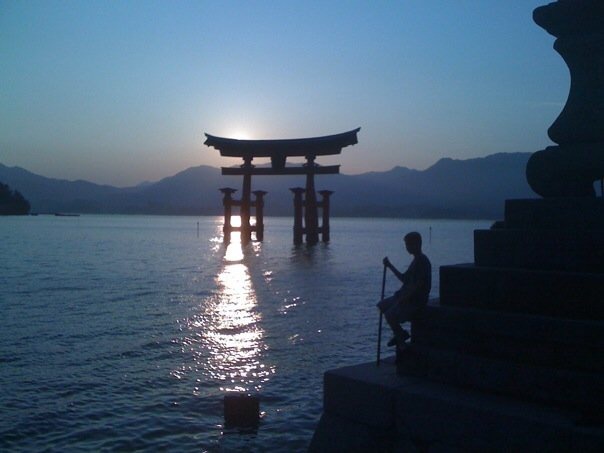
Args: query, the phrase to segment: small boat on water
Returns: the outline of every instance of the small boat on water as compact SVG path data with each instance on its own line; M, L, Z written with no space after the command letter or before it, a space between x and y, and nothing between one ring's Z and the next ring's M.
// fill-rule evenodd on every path
M80 215L81 214L64 213L60 213L58 212L54 214L55 216L64 217L79 217Z

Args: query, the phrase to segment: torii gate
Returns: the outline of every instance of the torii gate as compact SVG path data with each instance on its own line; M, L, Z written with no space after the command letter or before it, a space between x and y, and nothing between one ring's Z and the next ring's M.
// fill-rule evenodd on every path
M332 155L339 154L344 147L358 143L357 136L360 128L346 132L328 136L294 139L264 140L243 140L213 136L206 133L207 138L204 144L218 149L223 157L241 157L244 164L240 167L222 167L222 175L243 175L242 200L234 200L231 195L237 190L230 188L219 189L224 195L223 200L225 217L224 230L224 242L230 242L231 231L241 231L241 240L244 244L251 241L251 232L255 231L257 240L262 241L264 232L263 215L263 197L267 192L251 190L251 175L306 175L306 187L289 189L294 193L294 244L301 244L305 233L307 244L317 244L321 232L323 241L329 241L329 196L334 192L321 190L322 202L317 202L314 181L314 174L338 174L340 165L320 166L314 162L317 156ZM240 206L241 227L231 227L231 218L232 206ZM271 157L271 167L256 168L251 162L256 157ZM286 167L286 157L303 157L307 160L304 165ZM250 225L251 207L256 208L256 225ZM323 209L323 222L320 228L318 224L318 207ZM252 192L256 198L254 202L250 201Z

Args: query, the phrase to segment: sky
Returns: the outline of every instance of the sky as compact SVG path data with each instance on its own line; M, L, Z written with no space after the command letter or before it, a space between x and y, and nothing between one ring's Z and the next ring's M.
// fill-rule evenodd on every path
M22 167L44 176L122 186L157 180L196 165L226 166L238 163L203 145L204 133L226 137L256 139L295 138L335 134L361 127L358 145L344 148L341 155L318 159L319 164L341 164L341 172L348 174L387 170L397 165L422 170L444 157L467 159L502 152L534 152L552 144L546 133L566 102L570 83L569 72L561 57L552 48L554 39L532 21L532 10L548 0L250 1L152 1L0 0L0 164Z

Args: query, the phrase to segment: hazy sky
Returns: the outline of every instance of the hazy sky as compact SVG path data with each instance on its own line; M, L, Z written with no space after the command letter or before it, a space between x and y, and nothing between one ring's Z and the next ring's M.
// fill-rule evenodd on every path
M358 145L346 148L334 159L319 159L319 163L341 163L344 174L387 169L397 165L423 169L445 156L462 159L500 152L535 151L551 144L546 132L566 101L569 85L568 68L552 47L554 38L532 22L532 10L548 0L262 1L0 1L0 164L21 166L45 176L79 179L122 186L169 176L190 166L234 164L220 158L217 150L203 146L203 133L240 138L292 138L340 133L361 126Z

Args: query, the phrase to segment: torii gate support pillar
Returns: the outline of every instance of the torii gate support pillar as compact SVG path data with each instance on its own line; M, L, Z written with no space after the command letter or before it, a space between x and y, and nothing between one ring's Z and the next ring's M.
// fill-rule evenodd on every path
M335 192L328 190L322 190L318 192L322 197L322 201L319 203L322 208L322 225L321 229L323 242L330 242L330 196Z
M234 201L231 195L238 190L231 188L222 188L218 190L223 193L224 218L223 231L224 238L223 242L228 244L231 240L231 233L233 228L231 224L232 208Z
M252 192L255 196L255 203L254 201L255 208L255 213L256 223L254 228L255 232L255 236L257 241L263 241L264 233L263 211L264 205L264 196L268 193L265 191L257 190Z
M294 193L294 215L293 238L294 245L298 245L302 244L304 231L303 226L303 204L304 206L303 195L306 189L298 187L296 188L291 188L290 191Z

